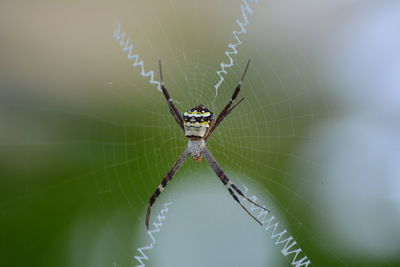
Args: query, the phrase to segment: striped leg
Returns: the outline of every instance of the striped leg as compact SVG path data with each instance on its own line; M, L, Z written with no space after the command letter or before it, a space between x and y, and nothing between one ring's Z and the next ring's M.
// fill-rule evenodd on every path
M152 206L162 191L164 190L168 183L174 176L177 171L182 165L187 157L190 155L190 152L187 148L184 152L178 159L163 179L161 183L157 188L149 200L147 212L146 217L146 226L148 230L148 228L150 215Z
M159 64L160 73L161 87L162 91L166 99L171 113L181 129L184 130L182 115L181 114L174 104L172 99L169 94L169 93L164 85L163 80L161 65L161 61L160 59Z
M261 225L262 225L262 224L255 216L251 214L245 206L243 206L243 205L235 194L232 189L228 187L228 190L231 195L234 199L248 214L256 221Z
M203 153L203 154L206 159L216 174L227 188L229 192L236 202L238 202L243 209L254 219L259 223L262 224L259 220L252 215L243 205L235 194L234 191L238 192L237 193L248 201L260 208L261 208L269 212L269 210L262 206L256 203L244 195L240 189L235 185L231 183L229 179L219 165L211 153L206 147Z
M239 100L240 101L233 106L232 107L233 102L237 97L240 91L242 83L246 73L249 66L250 60L249 60L247 64L244 72L240 81L231 97L231 98L224 108L220 113L217 118L215 122L210 129L206 137L205 136L206 141L212 133L223 120L233 109L245 99L244 97Z

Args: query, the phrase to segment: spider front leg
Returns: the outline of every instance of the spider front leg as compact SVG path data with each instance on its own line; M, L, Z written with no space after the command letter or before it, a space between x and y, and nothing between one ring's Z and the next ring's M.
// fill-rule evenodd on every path
M236 202L238 202L241 207L255 220L261 225L263 224L255 217L255 216L251 214L247 208L243 205L235 194L234 191L235 191L241 196L251 203L258 207L270 212L268 209L256 203L243 194L241 190L235 185L231 183L229 179L219 165L211 153L206 147L203 152L203 154L206 159L216 174L227 188L229 192Z
M241 98L234 106L233 103L235 99L236 99L240 91L242 83L249 66L250 62L250 60L248 60L245 70L240 81L231 97L231 98L224 108L220 113L215 121L215 122L211 127L205 139L206 140L210 137L213 132L228 114L236 107L245 99L245 97Z
M174 176L177 171L182 165L187 157L190 155L190 152L187 148L184 152L178 159L164 178L151 197L150 196L146 217L146 225L147 229L149 229L148 225L151 211L151 208L154 203L159 196L162 191L164 190L168 183Z
M172 99L170 96L168 91L164 85L162 73L161 62L161 60L159 60L159 67L161 84L161 88L164 95L167 101L169 109L175 120L178 124L179 127L183 130L184 130L183 121L183 119L181 114L174 104Z

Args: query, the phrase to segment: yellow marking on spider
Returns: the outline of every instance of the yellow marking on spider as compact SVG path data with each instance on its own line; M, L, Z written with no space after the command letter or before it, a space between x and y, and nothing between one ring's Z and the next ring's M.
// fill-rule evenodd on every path
M212 114L209 112L202 113L200 112L185 112L184 114L185 116L194 115L208 116Z
M210 124L206 121L207 122L184 122L187 124L196 125L197 124L204 125L208 125Z

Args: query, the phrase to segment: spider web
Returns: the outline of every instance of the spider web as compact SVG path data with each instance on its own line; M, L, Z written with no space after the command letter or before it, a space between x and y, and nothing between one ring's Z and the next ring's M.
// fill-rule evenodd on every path
M47 160L60 167L60 172L48 170L48 180L40 177L17 196L5 196L1 202L0 219L11 217L13 208L22 202L25 219L43 214L38 221L38 235L43 236L46 228L54 224L63 226L53 229L55 238L41 237L34 247L54 256L47 259L37 259L38 266L52 266L62 258L68 266L137 266L142 262L148 266L307 266L304 256L316 266L345 266L352 263L367 266L394 266L395 262L371 242L361 246L354 242L340 250L341 242L328 235L338 233L327 212L323 192L334 194L329 189L333 181L314 170L325 168L326 161L309 155L307 148L314 142L334 149L336 144L326 144L315 130L320 123L328 120L337 107L332 107L324 92L316 92L312 77L307 76L307 65L296 51L289 51L282 41L266 34L274 32L266 26L265 18L270 8L268 1L244 1L214 2L185 1L125 3L110 16L104 30L103 40L111 35L114 17L118 17L121 28L132 47L115 42L115 33L107 48L105 72L87 98L78 89L73 97L74 106L51 99L41 99L36 103L19 103L19 107L28 113L33 110L40 115L29 114L39 126L59 133L53 141L40 131L32 139L3 146L8 154L14 147L37 148L41 151L56 150L54 158ZM233 93L249 57L252 61L240 94L247 98L224 121L209 140L208 147L231 180L249 196L272 211L268 216L244 201L245 205L265 223L261 228L234 201L205 161L196 164L189 158L153 206L151 236L146 230L144 222L148 199L188 143L169 113L164 97L157 88L158 60L162 59L165 84L181 112L203 103L217 115ZM238 44L235 51L228 60L227 51L232 51L232 44ZM24 241L29 240L29 230L21 231ZM221 62L230 65L221 73ZM240 27L237 20L243 21L244 14L247 22ZM361 224L348 225L352 232ZM139 57L126 58L131 51ZM345 252L350 247L362 248ZM85 80L79 80L80 90ZM352 199L345 199L345 204L351 203ZM35 173L43 173L39 166ZM50 124L40 124L42 119Z
M279 173L280 171L267 163L277 161L273 157L270 159L273 149L271 143L274 137L278 140L286 137L277 132L276 137L269 132L272 124L284 124L292 129L286 136L288 140L294 133L293 120L290 99L278 104L283 106L287 102L288 106L281 118L275 104L267 101L258 101L254 91L258 91L263 99L271 99L267 91L269 87L273 87L277 84L280 88L284 86L279 78L274 77L275 85L265 81L261 90L254 90L255 84L251 84L253 79L262 80L261 75L252 68L257 78L247 77L246 90L247 103L254 102L252 106L245 107L232 118L231 123L225 123L223 130L217 132L213 139L224 138L224 143L210 141L209 148L219 154L222 163L227 165L224 169L231 172L229 166L234 166L236 171L243 172L250 166L248 173L255 176L251 180L269 180L268 176L280 175L286 177L288 173ZM232 69L232 73L226 82L224 91L218 94L218 90L225 79L221 74L228 74L227 69L238 65L234 56L238 56L238 46L242 43L240 34L247 34L246 28L249 24L248 16L254 13L246 0L240 5L241 17L235 21L241 31L233 31L234 41L228 44L228 49L225 53L226 57L223 61L228 60L228 64L223 62L219 64L221 68L217 73L219 81L210 80L210 75L214 72L209 62L216 62L199 48L184 48L181 55L177 55L171 60L167 60L163 57L166 85L170 92L178 103L178 108L183 111L191 106L203 103L215 110L217 108L221 109L235 88L243 70L238 67ZM142 76L152 84L157 84L153 69L147 67L134 44L134 40L128 33L121 29L121 25L118 20L114 33L114 37L128 55L133 67L137 67ZM183 150L184 142L180 142L181 136L175 125L171 123L170 116L165 110L162 114L163 128L173 135L169 137L165 137L162 146L171 150L161 152L159 148L155 148L152 153L168 153L176 149L172 158L176 158ZM161 219L165 219L164 215L169 208L164 208L155 220L156 224L153 231L149 233L150 241L149 245L138 247L137 264L145 264L149 259L148 253L157 242L152 234L157 233L163 224ZM288 263L294 266L308 266L307 258L299 258L294 248L289 254L295 254L293 260L288 258ZM192 166L191 170L183 167L175 181L184 176L190 177L197 176L200 170L194 171ZM173 79L168 73L170 69L180 69L182 81ZM272 239L278 237L279 240L271 240L279 245L289 240L277 235L278 233L275 228L272 234ZM152 112L147 108L152 105L146 102L138 108L150 113ZM163 98L157 95L156 106L164 106ZM296 223L291 222L295 229L301 228L302 223L296 219ZM294 96L301 98L308 93L306 89ZM266 115L269 109L276 116L268 119ZM315 114L311 111L306 117L312 121ZM172 67L167 67L171 61L179 64ZM237 59L244 66L247 59ZM287 187L283 187L292 194L297 194ZM162 193L166 195L174 189L169 189ZM191 226L196 229L196 223L192 221ZM213 99L212 89L215 89L215 99ZM285 248L296 243L290 244L290 242L285 244ZM191 103L190 106L183 106L182 103ZM149 196L154 189L148 188ZM176 47L176 44L172 44L167 47ZM269 63L263 62L267 69ZM152 128L156 126L150 125L145 127ZM202 179L205 184L210 183ZM188 187L192 186L190 180ZM152 95L153 91L146 94ZM240 132L240 136L234 136ZM168 170L168 166L162 167ZM183 191L189 191L186 187ZM239 178L236 182L241 182ZM265 188L266 192L270 191Z

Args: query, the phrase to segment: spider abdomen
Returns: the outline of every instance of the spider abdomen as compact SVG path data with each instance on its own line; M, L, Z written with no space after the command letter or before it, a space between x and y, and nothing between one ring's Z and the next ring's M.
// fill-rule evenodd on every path
M185 136L189 138L202 138L206 136L210 127L211 123L214 118L212 112L203 105L199 105L191 109L184 113L184 124Z

